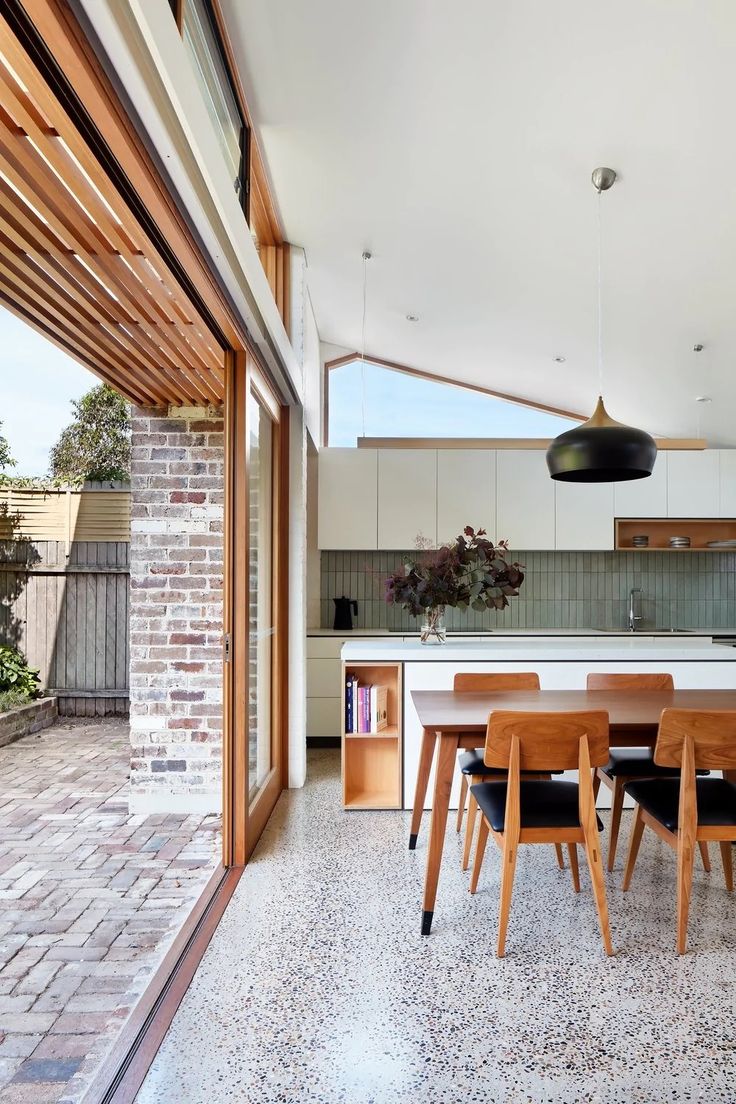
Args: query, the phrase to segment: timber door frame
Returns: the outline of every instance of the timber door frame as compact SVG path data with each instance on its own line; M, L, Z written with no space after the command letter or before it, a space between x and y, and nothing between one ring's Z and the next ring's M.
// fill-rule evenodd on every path
M289 409L276 396L253 356L244 350L234 350L227 354L225 419L226 435L225 494L224 695L223 788L223 861L226 866L243 866L251 855L279 795L288 783L288 695ZM251 804L249 800L248 763L249 720L249 576L248 399L252 390L278 418L274 423L273 556L274 648L272 658L272 744L274 763L269 780Z

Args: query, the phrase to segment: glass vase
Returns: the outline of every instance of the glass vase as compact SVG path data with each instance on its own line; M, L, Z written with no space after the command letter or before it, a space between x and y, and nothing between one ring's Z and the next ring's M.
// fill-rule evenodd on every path
M444 622L445 606L438 606L426 610L424 623L421 628L420 637L421 644L442 644L446 643L446 628Z

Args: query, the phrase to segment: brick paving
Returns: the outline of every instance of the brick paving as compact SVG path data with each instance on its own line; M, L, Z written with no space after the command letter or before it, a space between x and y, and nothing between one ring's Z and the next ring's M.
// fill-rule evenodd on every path
M198 815L129 815L127 804L130 746L127 722L112 719L63 723L0 749L0 1099L3 1104L76 1104L220 858L220 819Z

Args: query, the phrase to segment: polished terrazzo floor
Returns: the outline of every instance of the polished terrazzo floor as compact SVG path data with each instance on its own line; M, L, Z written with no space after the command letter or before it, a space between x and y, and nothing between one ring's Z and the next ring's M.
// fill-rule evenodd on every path
M521 848L505 961L494 958L499 879L497 854L490 844L478 894L472 899L459 866L460 838L449 830L432 937L419 935L421 887L426 853L426 822L415 853L408 852L408 813L344 813L339 806L339 758L334 752L312 752L308 787L283 795L138 1096L136 1104L457 1104L638 1103L736 1102L736 897L727 895L714 848L712 875L696 869L690 928L692 952L678 959L674 951L674 855L650 833L645 834L631 892L621 893L621 861L607 883L616 957L603 956L586 869L580 897L573 895L568 872L558 872L549 847ZM628 842L629 813L622 824L622 846Z

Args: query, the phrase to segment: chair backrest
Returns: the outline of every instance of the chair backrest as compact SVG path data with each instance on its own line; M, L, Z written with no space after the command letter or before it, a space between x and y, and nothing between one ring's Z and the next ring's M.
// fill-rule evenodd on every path
M672 674L662 673L604 673L592 672L587 675L587 690L628 690L632 689L645 690L674 690L674 680Z
M463 672L455 674L453 688L455 692L468 692L528 690L540 690L539 675L535 672Z
M508 769L511 751L512 737L517 736L519 745L519 770L544 772L579 768L581 738L587 737L590 766L605 766L609 756L609 719L607 711L551 712L529 712L497 710L489 714L484 759L487 766L502 769Z
M694 769L727 770L736 770L736 710L702 710L667 708L662 712L654 754L655 763L661 766L681 768L687 743L692 746Z

